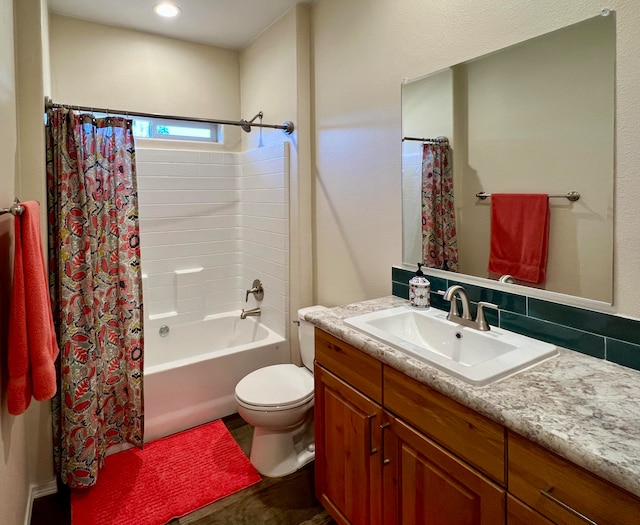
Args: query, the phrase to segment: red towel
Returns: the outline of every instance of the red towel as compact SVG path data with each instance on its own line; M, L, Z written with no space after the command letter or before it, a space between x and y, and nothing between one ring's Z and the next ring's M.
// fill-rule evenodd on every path
M545 282L548 246L549 204L547 194L491 194L491 244L488 271L500 275L508 274L519 280L539 284Z
M9 379L8 384L8 409L11 414L17 415L22 413L28 408L32 396L39 401L52 398L56 392L56 373L54 364L59 351L53 325L48 283L42 250L39 205L34 201L21 203L24 209L22 216L15 216L14 275L10 314L8 362Z

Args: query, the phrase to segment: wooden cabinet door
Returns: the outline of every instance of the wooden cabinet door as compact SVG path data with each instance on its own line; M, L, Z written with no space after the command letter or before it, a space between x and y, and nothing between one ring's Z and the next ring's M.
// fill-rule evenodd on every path
M383 460L384 524L419 525L499 525L505 523L506 491L435 443L400 420L385 412L383 426Z
M368 525L381 525L382 488L380 450L382 409L379 405L322 367L315 365L315 389L316 475L316 496L323 505L339 524Z

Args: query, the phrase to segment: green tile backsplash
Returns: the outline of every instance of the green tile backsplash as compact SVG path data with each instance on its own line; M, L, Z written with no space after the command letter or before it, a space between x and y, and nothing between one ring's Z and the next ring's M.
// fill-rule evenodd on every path
M486 288L428 275L432 292L443 291L450 285L461 284L468 293L474 314L477 301L486 301L499 305L499 313L493 310L485 309L487 319L490 324L566 348L599 358L605 359L640 371L640 321L623 317ZM408 299L408 282L415 273L411 271L392 267L392 295ZM431 293L431 305L439 309L448 310L450 304L437 293Z

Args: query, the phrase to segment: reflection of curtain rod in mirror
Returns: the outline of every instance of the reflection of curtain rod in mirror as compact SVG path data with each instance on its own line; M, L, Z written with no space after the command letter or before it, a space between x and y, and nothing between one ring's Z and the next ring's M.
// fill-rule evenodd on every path
M571 191L564 194L552 195L548 195L549 198L565 198L572 202L574 202L580 199L580 193L576 191ZM482 200L492 197L490 193L480 192L476 193L476 197Z
M441 137L434 138L430 138L408 137L403 137L402 140L403 141L407 140L412 141L416 141L432 143L438 143L449 142L448 138L443 136L439 136Z

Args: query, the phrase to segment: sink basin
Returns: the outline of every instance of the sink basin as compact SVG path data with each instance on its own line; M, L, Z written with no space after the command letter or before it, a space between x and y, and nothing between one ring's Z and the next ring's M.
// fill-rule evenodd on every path
M348 318L344 320L347 325L406 354L436 367L466 382L476 385L485 385L527 368L557 354L558 350L556 346L499 328L493 327L487 332L468 327L464 327L447 319L447 313L436 309L418 310L407 305Z

